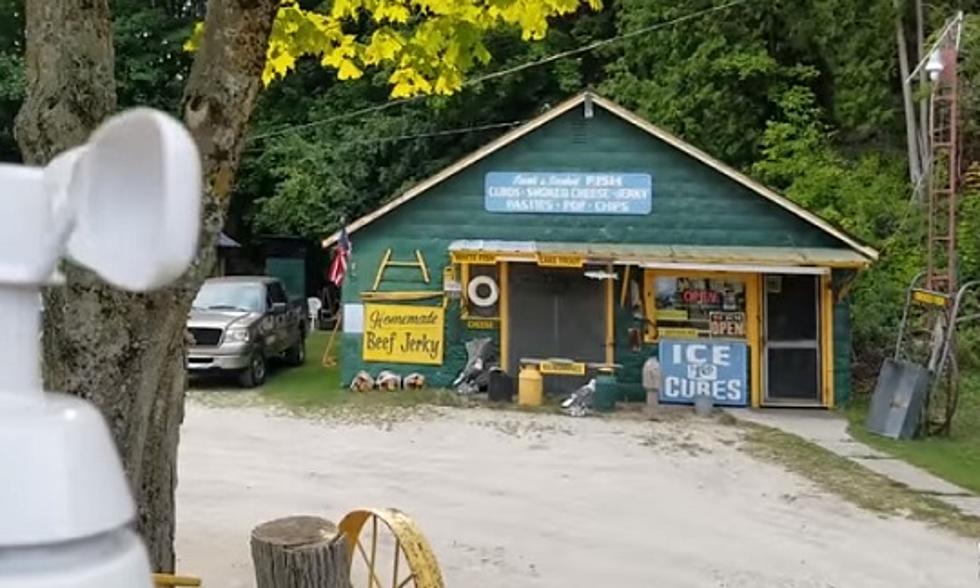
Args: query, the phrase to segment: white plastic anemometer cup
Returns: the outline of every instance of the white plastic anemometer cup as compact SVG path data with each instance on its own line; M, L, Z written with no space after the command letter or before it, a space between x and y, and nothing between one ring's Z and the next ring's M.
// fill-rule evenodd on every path
M115 116L94 132L86 150L77 160L68 191L77 201L77 224L68 242L68 255L77 262L94 270L108 282L125 289L141 291L162 287L178 278L186 269L196 254L201 202L201 175L200 162L194 142L185 128L167 115L148 109L138 109Z

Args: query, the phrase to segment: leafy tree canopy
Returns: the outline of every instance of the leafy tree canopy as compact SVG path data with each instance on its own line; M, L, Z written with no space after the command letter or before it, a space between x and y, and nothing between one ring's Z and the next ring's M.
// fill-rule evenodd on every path
M268 58L263 78L266 84L294 69L298 59L305 57L317 58L322 65L336 69L339 80L359 79L369 67L392 65L392 70L388 76L393 98L426 94L449 95L461 89L465 74L479 64L487 64L492 56L484 41L489 31L505 27L516 27L524 40L544 39L549 27L549 18L570 14L579 9L583 0L335 0L328 11L305 9L297 1L285 0L278 13L269 43ZM186 45L191 50L197 45L202 31L200 27ZM584 0L594 10L602 9L602 0Z

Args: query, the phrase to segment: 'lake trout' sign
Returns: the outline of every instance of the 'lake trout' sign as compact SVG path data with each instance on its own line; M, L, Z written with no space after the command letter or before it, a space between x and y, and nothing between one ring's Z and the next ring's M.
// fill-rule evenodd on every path
M664 339L659 344L662 375L660 401L667 403L694 403L695 396L704 394L712 396L716 405L743 406L747 405L747 347L745 343L735 342L718 342L707 340L674 340Z
M444 342L444 311L443 307L399 305L369 304L365 306L362 354L364 361L394 363L438 365L443 364Z
M652 180L650 174L605 172L585 173L551 172L488 172L485 177L485 209L490 212L509 213L576 214L609 215L646 215L652 211Z

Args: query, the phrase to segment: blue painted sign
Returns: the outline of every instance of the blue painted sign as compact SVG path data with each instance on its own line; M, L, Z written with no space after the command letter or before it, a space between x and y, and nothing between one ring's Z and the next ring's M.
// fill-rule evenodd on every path
M514 213L621 215L646 215L652 211L652 179L649 174L600 172L589 173L542 172L488 172L485 177L485 209L490 212Z
M662 379L659 400L665 403L694 403L695 396L705 394L713 396L715 405L734 406L746 406L748 398L747 361L747 344L738 342L724 342L705 340L662 340L659 344Z

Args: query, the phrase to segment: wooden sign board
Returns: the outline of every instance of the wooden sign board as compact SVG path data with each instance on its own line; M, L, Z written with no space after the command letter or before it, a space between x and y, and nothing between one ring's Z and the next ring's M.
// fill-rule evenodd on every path
M550 360L540 362L539 370L543 374L558 375L581 376L585 375L586 367L584 363L578 362L552 361Z
M455 251L451 253L452 261L456 263L478 264L485 265L491 265L497 263L497 254L489 252L469 251Z
M698 338L702 332L697 329L690 328L659 327L657 331L659 337L664 338L677 338L681 339Z
M444 309L440 306L422 306L379 304L366 304L364 314L362 358L366 361L375 362L438 365L443 364L444 342Z
M580 268L584 266L585 259L582 256L570 254L553 254L537 253L537 265L545 267Z

